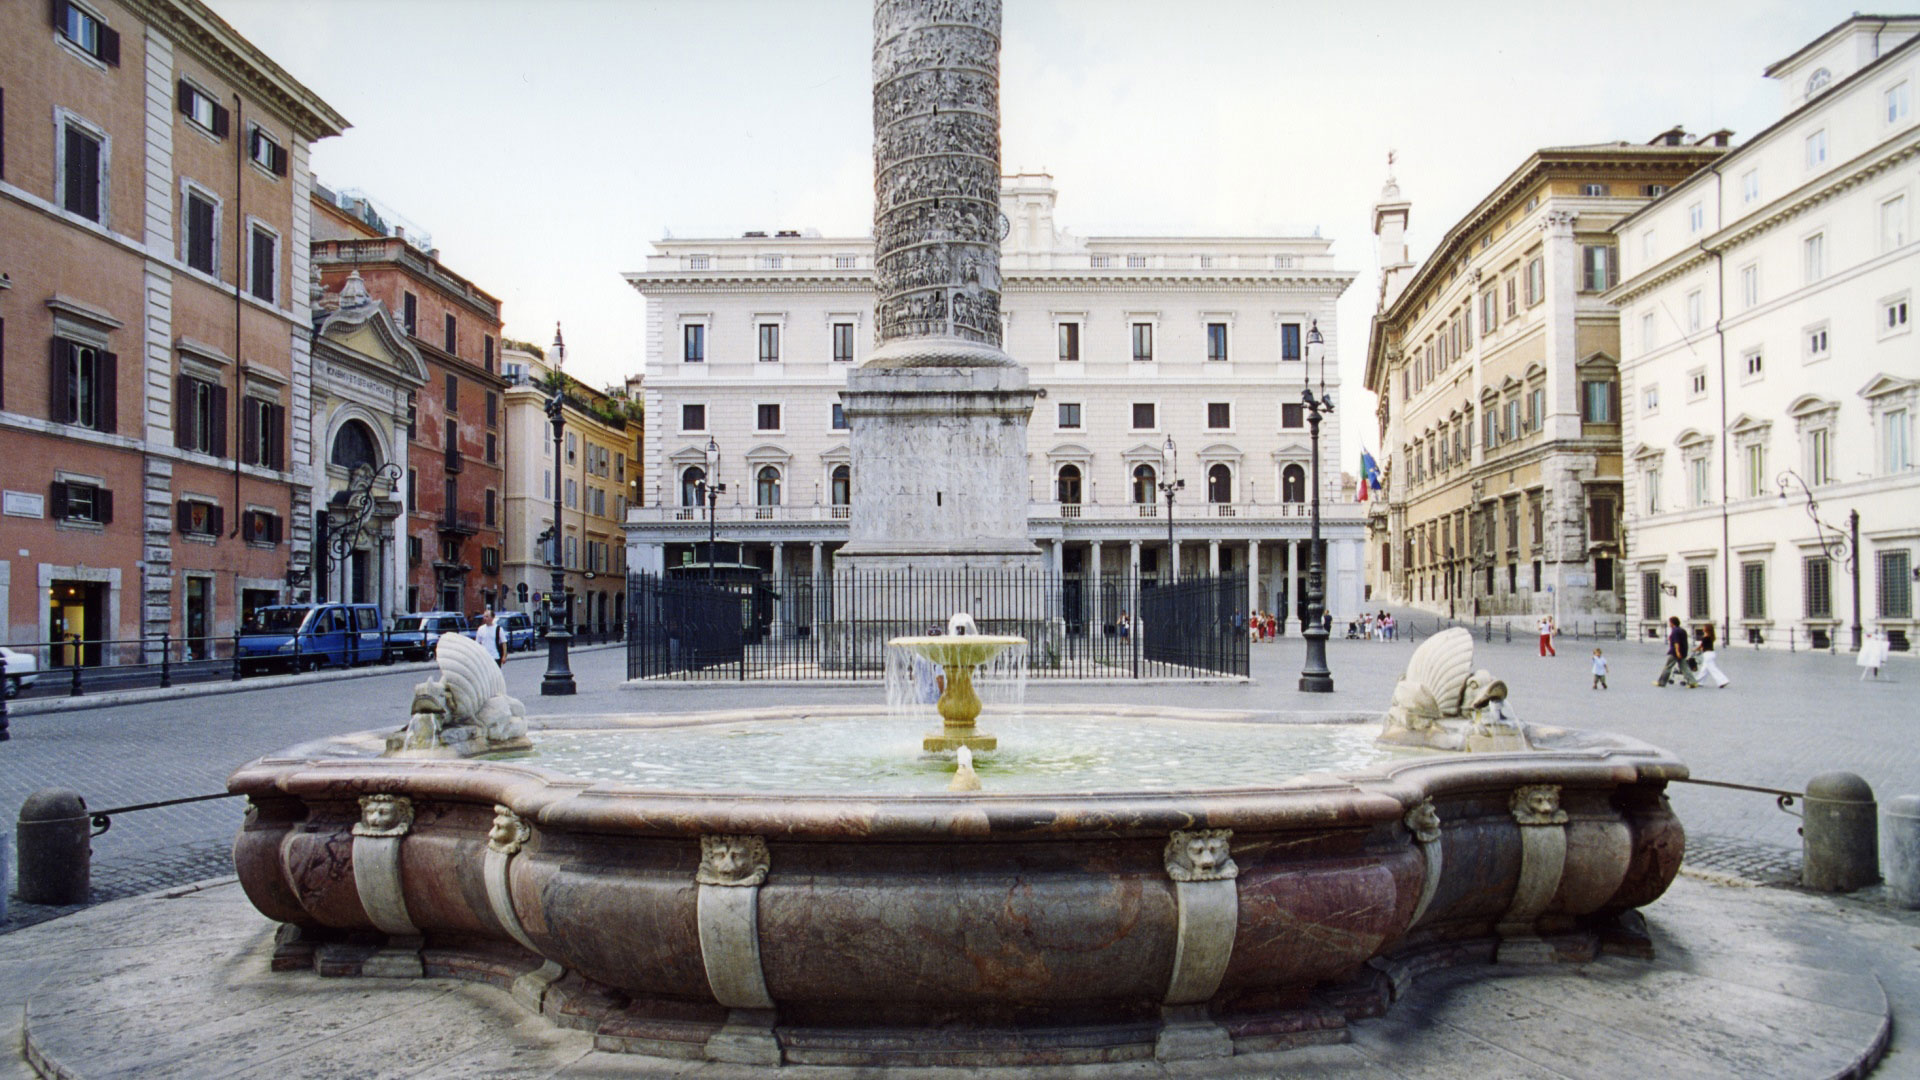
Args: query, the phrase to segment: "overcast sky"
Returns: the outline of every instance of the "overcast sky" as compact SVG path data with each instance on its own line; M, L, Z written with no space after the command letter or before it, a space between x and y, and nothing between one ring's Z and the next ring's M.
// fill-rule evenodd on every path
M1760 71L1848 16L1857 0L1631 0L1605 5L1385 2L1006 0L1001 85L1004 169L1049 170L1060 192L1056 223L1078 234L1255 234L1320 228L1342 265L1360 274L1340 303L1346 409L1372 410L1359 385L1377 272L1370 217L1390 148L1412 213L1411 240L1416 259L1535 147L1622 139L1643 142L1676 122L1697 133L1728 126L1741 141L1781 115L1781 93ZM749 229L817 228L829 236L871 231L870 3L863 0L208 0L224 18L348 118L353 129L314 148L314 170L324 184L360 188L432 233L445 264L503 300L507 335L545 344L562 321L574 374L604 385L642 367L644 304L619 275L639 268L658 237L732 236ZM1348 455L1375 441L1371 421L1348 430Z

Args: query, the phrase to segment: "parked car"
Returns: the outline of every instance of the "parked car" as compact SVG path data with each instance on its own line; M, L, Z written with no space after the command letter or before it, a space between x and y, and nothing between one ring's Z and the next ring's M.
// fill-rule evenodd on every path
M418 660L431 658L441 634L451 632L471 637L472 625L465 614L448 611L407 613L396 618L387 640L394 656Z
M509 651L530 651L534 649L539 636L531 616L524 612L516 611L497 612L496 619L506 635L506 644Z
M386 660L379 607L371 604L303 604L270 606L257 609L238 639L238 660L244 672L275 667L310 670L329 665L350 666Z
M0 647L0 658L4 658L4 670L11 677L4 680L5 684L5 696L9 698L15 697L21 687L32 685L36 680L39 667L37 658L31 653Z

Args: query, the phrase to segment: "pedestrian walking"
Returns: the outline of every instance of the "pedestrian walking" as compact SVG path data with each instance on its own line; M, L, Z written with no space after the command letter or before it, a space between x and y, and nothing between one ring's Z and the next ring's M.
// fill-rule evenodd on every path
M1878 631L1870 631L1863 642L1856 662L1861 669L1861 681L1865 681L1870 675L1875 681L1881 677L1880 670L1890 654L1890 642Z
M1542 616L1537 625L1537 629L1539 636L1539 653L1540 657L1557 656L1552 640L1554 625L1551 616Z
M1608 670L1608 662L1600 648L1594 648L1592 656L1592 689L1603 690L1608 689L1606 681Z
M1678 616L1669 616L1665 662L1654 685L1664 688L1676 671L1689 688L1698 688L1698 683L1687 664L1689 640L1686 630L1681 626Z
M1714 624L1710 622L1701 627L1698 655L1698 669L1701 674L1711 677L1718 688L1724 689L1731 681L1716 664L1717 646L1717 635Z
M503 666L506 654L503 628L496 622L494 612L489 608L483 611L479 625L476 629L475 638L495 661L497 665Z

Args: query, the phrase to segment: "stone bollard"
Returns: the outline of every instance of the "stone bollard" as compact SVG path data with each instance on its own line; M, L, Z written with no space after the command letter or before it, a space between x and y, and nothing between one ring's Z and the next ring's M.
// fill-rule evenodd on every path
M1894 906L1907 909L1920 909L1920 795L1907 795L1892 799L1885 813L1886 827L1885 866L1890 898Z
M83 798L74 791L46 787L29 795L20 809L16 828L18 868L17 898L22 902L55 906L85 903L90 889L90 820Z
M1851 892L1879 881L1877 808L1871 788L1860 776L1842 771L1819 774L1808 782L1804 801L1802 886L1830 892Z

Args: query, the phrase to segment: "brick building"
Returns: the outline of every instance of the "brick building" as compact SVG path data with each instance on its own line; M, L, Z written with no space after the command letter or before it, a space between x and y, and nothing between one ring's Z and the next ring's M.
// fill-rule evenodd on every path
M254 607L296 597L309 575L311 499L307 266L309 143L342 132L346 121L197 0L58 0L0 6L0 456L7 462L0 533L0 611L12 642L175 637L201 655ZM139 650L87 644L79 659L100 664Z
M425 365L426 383L413 394L404 485L407 571L404 610L476 611L501 600L505 475L504 378L497 372L501 322L500 301L444 266L425 235L397 224L367 198L320 189L314 193L313 266L322 290L333 294L357 270L370 296L385 306Z

